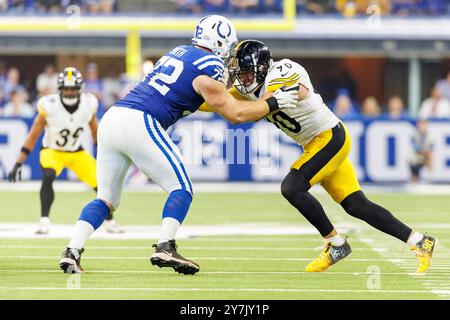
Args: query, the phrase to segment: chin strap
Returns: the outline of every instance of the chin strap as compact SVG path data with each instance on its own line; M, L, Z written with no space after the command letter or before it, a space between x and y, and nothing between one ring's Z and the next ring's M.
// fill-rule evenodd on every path
M78 105L79 101L79 98L66 98L62 97L61 99L62 103L68 107L73 107L77 105Z
M263 84L263 83L260 84L256 83L256 87L249 90L247 86L246 88L240 81L237 82L240 83L234 86L241 92L241 93L246 95L250 94L254 94L257 96L258 91L262 88ZM252 86L254 85L253 83Z
M78 106L80 102L80 95L79 95L75 98L65 98L61 93L60 95L60 99L65 108L74 109L78 108ZM72 102L72 99L74 103L69 103Z

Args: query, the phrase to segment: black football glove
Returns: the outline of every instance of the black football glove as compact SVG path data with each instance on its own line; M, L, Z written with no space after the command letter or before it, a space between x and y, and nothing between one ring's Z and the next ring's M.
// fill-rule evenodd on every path
M18 163L16 163L10 173L8 174L8 178L9 182L16 182L16 180L21 180L21 170L22 164Z

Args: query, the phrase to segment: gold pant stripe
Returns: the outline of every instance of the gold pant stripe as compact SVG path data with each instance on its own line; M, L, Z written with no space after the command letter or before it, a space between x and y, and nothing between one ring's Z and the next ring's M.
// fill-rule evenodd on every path
M309 143L304 148L304 153L298 161L294 163L293 167L301 172L307 179L310 183L311 186L321 181L324 176L330 173L327 169L330 168L332 163L340 164L348 154L350 147L345 130L342 124L339 124L334 127L325 131L318 135Z

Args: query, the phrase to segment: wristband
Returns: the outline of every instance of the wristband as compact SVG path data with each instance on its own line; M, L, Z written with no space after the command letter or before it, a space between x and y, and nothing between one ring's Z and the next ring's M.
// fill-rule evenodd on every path
M21 148L21 152L27 155L29 155L31 152L31 150L27 149L29 148L23 147Z
M266 100L266 101L269 107L270 112L274 111L279 109L279 107L277 99L275 97L271 97L267 99Z

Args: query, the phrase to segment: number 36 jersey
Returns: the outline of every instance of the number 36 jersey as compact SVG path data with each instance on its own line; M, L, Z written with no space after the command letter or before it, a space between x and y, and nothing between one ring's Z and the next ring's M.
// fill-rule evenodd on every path
M45 118L47 124L45 128L45 133L42 142L43 147L56 150L71 152L81 150L81 137L88 124L96 114L98 107L98 100L92 93L81 93L78 107L72 114L67 110L62 103L59 94L53 94L42 97L38 102L37 106L39 114Z
M315 92L307 72L302 66L288 59L284 59L274 63L270 68L263 87L260 91L261 96L268 91L273 92L283 86L289 86L300 83L307 88L309 92L305 99L299 101L296 107L283 109L266 117L266 119L274 124L298 143L303 146L313 139L316 135L337 125L339 120L323 101L320 95Z

